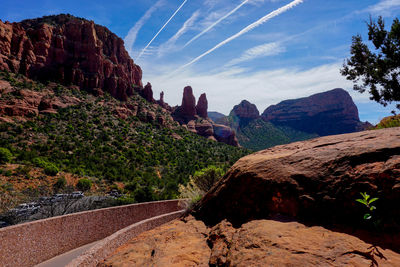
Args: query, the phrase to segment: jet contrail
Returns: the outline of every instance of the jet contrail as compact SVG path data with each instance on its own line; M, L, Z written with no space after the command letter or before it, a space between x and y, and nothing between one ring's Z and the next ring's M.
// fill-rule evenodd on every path
M166 42L159 47L158 52L158 56L160 56L167 51L173 48L173 47L176 42L194 23L198 17L200 13L197 9L196 13L195 11L190 18L184 22L183 26L177 31L173 37L172 37Z
M163 5L164 0L159 0L141 17L129 31L127 35L124 39L125 47L129 53L132 58L133 56L133 46L136 40L138 32L142 28L145 23L151 16L154 11L162 5Z
M161 28L157 33L151 40L147 45L146 47L142 49L141 53L139 55L136 60L138 60L142 55L145 51L151 44L154 40L161 32L174 17L180 10L185 4L188 0L184 0L184 1L179 7L173 14L169 19Z
M245 0L239 5L228 13L219 19L211 25L201 32L194 37L185 44L183 48L184 48L203 35L209 31L222 21L234 13L239 9L245 4L251 0Z
M201 55L197 57L188 63L179 68L175 71L173 72L175 73L191 65L199 60L205 56L211 53L217 49L230 42L244 34L252 30L273 18L283 13L300 4L304 2L304 0L296 0L278 9L273 11L260 19L257 21L249 25L234 35L221 42L217 45L211 49L207 51Z

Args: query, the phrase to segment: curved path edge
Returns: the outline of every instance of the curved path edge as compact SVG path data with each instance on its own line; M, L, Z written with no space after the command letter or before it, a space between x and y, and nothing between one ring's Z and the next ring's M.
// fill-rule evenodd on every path
M166 214L150 218L131 225L125 228L120 230L106 238L100 241L94 246L72 261L66 267L89 266L95 266L106 258L111 255L112 252L122 245L126 243L133 238L143 232L150 230L175 219L179 217L185 213L184 209L179 211L173 212Z

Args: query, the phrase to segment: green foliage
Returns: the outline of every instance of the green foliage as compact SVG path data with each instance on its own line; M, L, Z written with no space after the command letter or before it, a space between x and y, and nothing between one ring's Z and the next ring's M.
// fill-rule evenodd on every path
M375 129L391 128L394 127L400 127L400 115L396 115L398 116L391 116L383 119L376 125Z
M89 191L91 189L92 185L93 184L91 180L83 178L84 179L79 179L76 185L77 188L82 191Z
M381 16L376 22L371 19L367 24L368 28L368 38L372 43L376 51L371 51L368 45L363 42L361 35L353 36L351 48L351 58L346 60L340 73L350 80L354 82L354 90L358 91L362 93L368 90L371 99L385 106L393 101L400 101L400 59L400 23L398 18L394 18L390 31L385 30L385 24ZM400 109L400 104L396 107Z
M56 165L55 165L52 163L47 163L44 168L44 173L47 175L53 176L58 175L56 174L60 171L59 170Z
M319 136L316 134L311 134L303 132L293 129L289 127L281 126L277 126L273 124L262 119L256 119L245 126L237 130L237 137L241 145L249 149L257 151L268 148L278 145L285 144L297 141L301 141L317 137Z
M57 192L65 188L67 184L67 181L65 177L61 177L57 179L56 183L54 183L53 187L56 192Z
M209 191L214 184L224 175L224 170L213 165L199 171L196 171L193 177L193 179L197 187L201 190L205 192Z
M0 147L0 164L3 164L11 161L12 157L12 153L6 148L2 147Z
M370 198L370 194L369 196L366 192L364 193L360 193L362 197L361 199L356 199L356 201L364 205L368 210L368 212L364 214L364 220L370 220L372 217L371 213L377 208L371 204L379 199L377 198Z

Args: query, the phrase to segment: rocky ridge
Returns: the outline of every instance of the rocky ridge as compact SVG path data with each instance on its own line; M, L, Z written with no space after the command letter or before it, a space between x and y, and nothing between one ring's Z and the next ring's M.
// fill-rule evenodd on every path
M134 86L142 87L142 72L139 66L135 65L125 49L123 40L112 33L105 27L97 25L92 21L77 18L70 15L58 15L23 21L18 23L0 22L0 70L4 70L25 75L30 78L45 81L49 80L65 84L72 84L96 94L108 92L113 96L121 100L125 100L133 94Z
M239 146L239 144L234 131L228 126L214 123L208 116L208 102L205 92L201 95L196 106L196 101L192 87L188 86L184 88L182 102L181 106L174 107L172 114L173 118L190 131L198 134L208 139L225 143L234 146Z
M268 107L262 114L263 119L277 125L283 125L291 127L298 130L310 133L315 133L321 136L348 133L359 131L366 129L371 124L360 122L357 108L348 92L340 88L337 88L326 92L315 94L311 96L303 98L283 101L279 104Z

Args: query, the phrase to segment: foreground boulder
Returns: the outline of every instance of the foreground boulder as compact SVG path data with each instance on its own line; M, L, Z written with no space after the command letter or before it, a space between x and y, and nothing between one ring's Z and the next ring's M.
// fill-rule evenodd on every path
M98 266L221 266L361 266L397 266L400 261L400 255L390 250L369 244L353 236L328 230L321 227L308 227L302 224L295 222L286 223L268 220L256 220L245 224L239 229L234 229L230 223L223 221L212 228L206 228L204 224L189 217L181 221L177 220L140 235L118 249L108 258Z
M269 218L277 215L284 216L323 225L331 225L336 223L359 226L366 211L365 207L354 200L360 197L360 192L365 192L380 199L375 202L377 208L374 214L374 218L381 221L380 227L397 233L400 228L400 210L397 205L400 201L400 127L381 130L367 131L349 134L326 137L274 147L245 157L239 160L230 170L203 198L194 208L193 213L197 218L202 220L209 225L214 225L224 219L228 219L232 223L237 226L254 219Z

